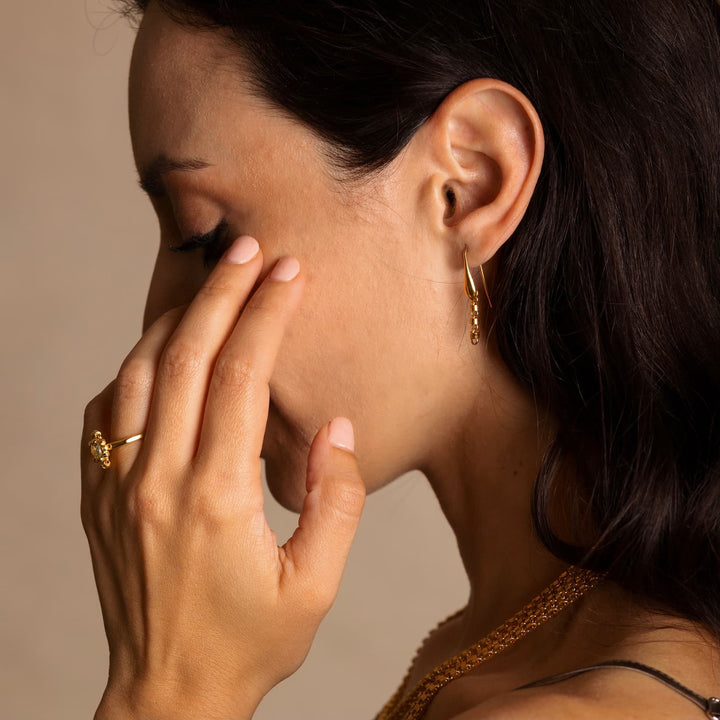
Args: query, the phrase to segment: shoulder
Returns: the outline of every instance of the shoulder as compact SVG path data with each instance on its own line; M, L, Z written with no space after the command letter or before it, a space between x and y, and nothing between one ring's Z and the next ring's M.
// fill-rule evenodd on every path
M524 689L510 686L497 675L490 674L486 676L464 676L447 685L430 706L426 715L427 720L486 720L534 720L571 720L625 718L640 718L644 716L628 712L627 693L607 692L607 688L598 687L595 678L579 676L560 683ZM612 712L608 706L610 702L623 710L619 713ZM500 690L503 685L508 689Z
M667 720L679 718L705 717L705 713L677 693L662 686L658 689L642 686L631 689L625 689L604 687L589 691L569 691L546 687L523 691L516 691L491 697L453 715L451 720L599 720Z
M615 717L609 714L607 709L602 708L598 702L561 693L546 691L541 693L523 694L512 693L508 695L496 696L454 716L452 720L580 720ZM617 717L629 718L634 716L626 714Z

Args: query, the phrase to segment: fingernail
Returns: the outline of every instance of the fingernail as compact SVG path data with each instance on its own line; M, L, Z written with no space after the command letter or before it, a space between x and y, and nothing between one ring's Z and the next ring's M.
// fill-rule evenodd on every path
M337 417L331 421L329 428L329 441L332 446L353 452L355 447L353 426L349 419L342 417Z
M291 257L281 258L275 266L271 273L271 278L275 280L287 282L296 277L299 271L300 267L298 260Z
M256 256L259 250L259 244L252 236L241 236L235 240L232 246L227 252L225 256L226 261L232 264L243 264L249 261Z

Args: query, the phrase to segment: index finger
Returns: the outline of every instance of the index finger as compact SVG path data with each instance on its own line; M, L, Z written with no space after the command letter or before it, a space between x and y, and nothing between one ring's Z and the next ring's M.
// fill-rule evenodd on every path
M143 450L149 453L159 452L181 466L190 462L196 449L208 385L217 355L237 321L240 311L252 289L262 268L262 255L256 240L248 236L239 237L211 273L196 295L164 349L158 366L148 419L147 431Z

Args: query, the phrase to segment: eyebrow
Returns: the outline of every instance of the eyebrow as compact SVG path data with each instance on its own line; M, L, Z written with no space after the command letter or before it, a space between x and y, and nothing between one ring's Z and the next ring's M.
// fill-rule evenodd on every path
M203 169L212 166L207 162L198 158L175 159L169 158L163 154L161 154L140 172L139 185L149 195L153 197L160 197L165 195L165 187L162 179L165 174L174 171L194 171Z

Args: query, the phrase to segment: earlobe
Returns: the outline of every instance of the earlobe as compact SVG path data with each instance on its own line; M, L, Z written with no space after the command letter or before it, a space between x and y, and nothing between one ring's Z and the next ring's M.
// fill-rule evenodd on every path
M443 172L435 174L435 181L441 183L445 206L442 221L460 248L467 246L471 264L478 265L490 259L515 230L526 210L539 176L544 152L544 137L539 117L529 100L517 89L499 80L483 78L469 81L450 93L428 122L432 124L432 141L436 160Z

